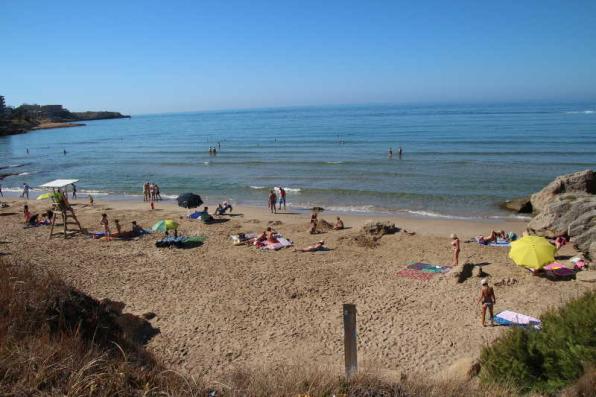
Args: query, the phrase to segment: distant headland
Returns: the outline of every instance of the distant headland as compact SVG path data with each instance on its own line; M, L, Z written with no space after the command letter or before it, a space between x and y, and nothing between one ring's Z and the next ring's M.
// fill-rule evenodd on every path
M4 97L0 95L0 136L24 133L31 130L57 128L84 126L86 124L77 122L83 121L124 118L130 118L130 115L123 115L119 112L103 111L72 112L60 105L48 105L24 104L17 107L6 106Z

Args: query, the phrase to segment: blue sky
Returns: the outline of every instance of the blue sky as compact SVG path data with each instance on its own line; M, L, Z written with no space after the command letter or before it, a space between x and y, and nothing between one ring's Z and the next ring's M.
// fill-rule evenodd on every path
M452 1L200 1L0 1L0 95L6 95L8 103L61 103L73 110L116 110L129 113L145 113L257 107L384 102L405 103L456 103L530 101L596 101L596 0Z

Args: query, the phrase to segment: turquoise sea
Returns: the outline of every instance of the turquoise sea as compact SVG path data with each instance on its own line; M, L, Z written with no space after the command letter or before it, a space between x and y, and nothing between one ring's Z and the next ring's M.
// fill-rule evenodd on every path
M157 182L166 197L173 198L180 193L190 191L200 194L209 202L226 199L245 204L264 205L268 190L274 186L287 187L289 204L296 208L306 208L315 205L342 212L406 212L429 216L477 217L509 216L497 207L500 201L537 191L556 176L596 166L596 104L549 105L421 106L378 105L311 107L141 115L126 119L87 122L87 127L46 130L0 138L0 173L15 172L20 174L1 181L4 192L16 192L24 181L34 187L56 178L80 178L79 190L92 192L99 201L102 197L140 199L143 181ZM222 145L217 156L209 156L208 147ZM404 149L402 159L396 154L400 146ZM393 147L394 155L390 160L386 152Z

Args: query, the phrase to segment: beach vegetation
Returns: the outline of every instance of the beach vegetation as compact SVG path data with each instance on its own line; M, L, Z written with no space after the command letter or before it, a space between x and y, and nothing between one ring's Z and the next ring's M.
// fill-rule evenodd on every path
M540 331L530 328L513 328L491 345L485 348L481 354L481 379L487 383L504 383L515 386L521 393L532 392L547 394L555 394L584 375L583 383L594 374L593 369L596 365L596 292L591 291L558 309L554 309L541 316L542 326Z

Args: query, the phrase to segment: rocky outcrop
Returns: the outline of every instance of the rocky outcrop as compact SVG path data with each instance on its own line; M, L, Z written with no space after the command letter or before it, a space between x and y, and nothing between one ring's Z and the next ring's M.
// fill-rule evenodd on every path
M542 211L531 220L527 228L529 233L550 238L565 234L569 236L576 248L588 256L593 260L596 259L596 195L584 193L565 193L558 196L544 206Z
M518 213L529 214L533 212L533 208L529 197L522 197L524 198L519 198L508 200L501 204L501 208Z
M558 195L566 193L581 193L596 194L596 176L593 170L587 169L588 170L581 171L571 174L560 176L541 190L540 192L536 193L531 196L531 204L534 212L540 212L544 211L548 204L552 202L555 198Z
M362 232L366 235L376 236L378 237L382 236L386 234L393 234L399 232L399 228L395 226L395 224L388 222L370 222L365 224L362 228Z

